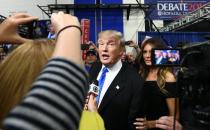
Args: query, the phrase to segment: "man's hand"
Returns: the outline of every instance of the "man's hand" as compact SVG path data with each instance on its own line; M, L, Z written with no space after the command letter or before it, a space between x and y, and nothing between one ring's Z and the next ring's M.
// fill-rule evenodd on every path
M22 38L19 34L18 35L17 29L20 24L22 24L35 20L39 19L36 17L31 16L25 13L17 13L8 18L4 21L2 22L4 23L0 24L0 42L6 42L18 44L28 41L29 39Z

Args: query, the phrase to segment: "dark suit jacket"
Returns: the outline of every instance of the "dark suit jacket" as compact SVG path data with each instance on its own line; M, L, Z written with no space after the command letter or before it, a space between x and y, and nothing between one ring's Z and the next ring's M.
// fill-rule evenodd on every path
M104 121L106 130L128 130L135 129L135 127L132 122L134 122L136 117L140 117L142 116L141 109L143 109L141 105L143 105L143 100L141 96L142 96L143 80L139 75L133 68L128 65L123 64L122 68L121 69L109 87L104 96L98 110L99 114L100 114ZM92 67L89 74L90 74L90 82L97 79L97 77L102 65L99 63L95 63Z

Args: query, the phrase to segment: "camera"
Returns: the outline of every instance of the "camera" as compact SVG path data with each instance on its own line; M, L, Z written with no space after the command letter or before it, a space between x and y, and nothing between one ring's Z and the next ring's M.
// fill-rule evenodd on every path
M151 53L152 65L158 67L177 67L177 85L179 97L181 115L180 113L180 120L183 126L187 126L188 129L193 130L210 130L210 83L209 79L210 75L210 41L203 41L205 42L194 43L190 43L186 45L179 49L171 49L166 48L162 49L153 49ZM169 60L173 57L174 59Z
M181 118L183 124L187 124L191 127L196 129L197 130L209 130L210 128L210 84L209 80L210 74L210 41L206 41L204 42L196 43L187 45L182 48L184 52L184 54L182 60L182 67L178 73L177 78L178 82L177 83L179 90L181 105L180 103L182 113Z

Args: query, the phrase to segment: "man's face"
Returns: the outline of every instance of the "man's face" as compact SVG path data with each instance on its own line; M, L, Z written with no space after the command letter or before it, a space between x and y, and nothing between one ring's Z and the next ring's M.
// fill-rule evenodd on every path
M101 63L110 67L114 65L121 57L123 53L123 50L121 46L120 45L120 40L116 40L113 36L114 35L107 35L103 34L102 36L101 34L101 38L100 36L98 40L99 48L99 56L101 62L103 62Z
M155 56L157 57L154 58L159 58L163 55L162 54L160 50L156 50L155 52Z
M163 52L163 57L166 58L167 56L167 52Z

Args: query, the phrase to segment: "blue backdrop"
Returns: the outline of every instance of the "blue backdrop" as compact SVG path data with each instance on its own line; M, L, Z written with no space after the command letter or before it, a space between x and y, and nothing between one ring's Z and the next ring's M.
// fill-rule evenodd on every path
M110 29L117 30L123 33L123 11L118 9L103 9L99 10L89 9L90 10L85 9L83 10L76 10L74 11L74 15L78 17L80 19L84 18L86 19L90 19L90 40L94 42L96 42L98 33L104 30ZM96 0L74 0L74 4L96 4ZM101 4L122 4L122 0L101 0Z
M190 42L188 43L199 42L205 41L207 40L203 37L207 35L209 35L210 37L210 32L161 32L161 36L158 32L138 32L138 40L140 44L145 38L145 36L156 37L160 38L161 39L165 39L162 41L167 43L166 44L170 46L175 47L178 42Z

